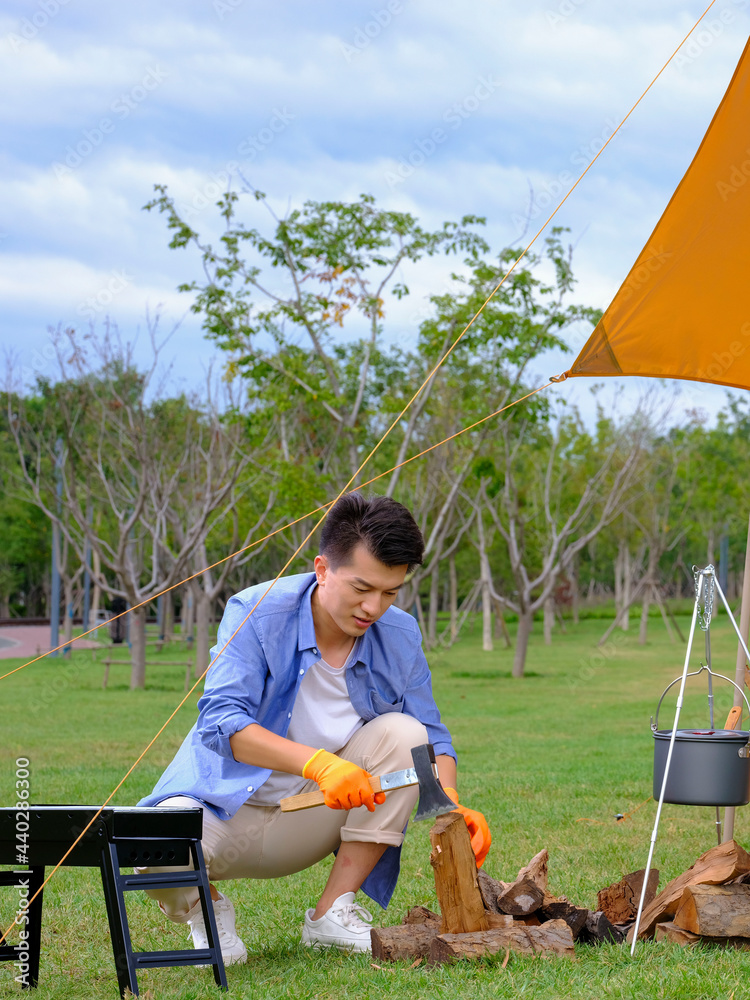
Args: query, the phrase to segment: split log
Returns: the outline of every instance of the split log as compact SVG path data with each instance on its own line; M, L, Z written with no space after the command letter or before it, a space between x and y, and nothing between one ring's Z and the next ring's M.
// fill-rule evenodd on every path
M660 922L655 929L655 937L657 941L664 940L684 946L692 946L698 943L720 947L728 947L738 950L750 950L750 939L743 937L703 937L679 927L673 922Z
M469 934L442 934L435 937L430 948L430 963L444 963L464 958L475 959L510 949L525 954L553 954L570 958L574 957L574 943L570 928L562 921L550 921L539 927L527 927L516 921L510 927Z
M434 924L439 925L441 922L441 916L428 908L423 906L416 906L409 909L406 914L402 923L403 925L414 924L420 925L423 924Z
M750 937L750 886L741 884L731 885L700 885L688 886L684 891L678 905L673 921L678 927L696 934L713 938Z
M461 933L486 930L488 925L483 900L478 885L476 863L466 822L460 813L452 812L439 817L429 833L433 849L429 858L434 871L436 888L443 919L441 926L442 932Z
M729 841L710 849L698 858L691 868L673 880L659 893L648 907L644 909L639 930L639 937L651 936L657 923L671 919L674 915L685 888L690 885L703 884L722 884L750 871L750 855L734 841ZM628 940L632 940L634 927L628 932Z
M439 932L439 925L434 922L423 924L407 924L382 928L373 927L371 931L372 955L373 959L386 961L411 960L429 955L431 944Z
M539 912L542 917L546 920L562 919L567 923L571 930L574 940L578 939L580 933L584 927L591 911L585 908L578 907L563 898L558 899L547 898Z
M625 938L624 932L612 924L601 910L589 914L578 938L583 943L593 944L612 943L622 943Z
M489 930L510 927L516 922L512 916L498 913L488 912L486 915L488 927Z
M497 903L498 896L508 888L509 884L495 879L488 875L483 869L479 869L477 874L478 884L485 908L487 911L498 913L500 912Z
M535 912L542 904L544 897L544 890L529 878L525 878L512 884L497 897L497 905L500 912L517 916L528 916Z
M484 903L486 909L495 912L515 913L515 911L498 905L498 897L504 896L509 890L515 891L517 886L524 884L527 888L529 883L539 888L542 892L542 899L555 899L547 893L548 877L548 853L546 848L537 854L527 865L520 869L514 881L509 883L495 879L482 870L478 870L478 883Z
M547 849L543 849L524 867L519 872L515 881L518 882L525 880L529 880L535 883L543 892L547 890L548 886L548 862L549 858Z
M646 870L642 869L624 876L622 880L598 892L598 909L602 911L613 924L624 923L635 919L643 886ZM649 905L655 897L659 879L659 869L650 870L644 903L644 907Z
M657 924L655 928L655 940L660 941L665 940L671 943L675 943L681 946L692 946L701 940L699 936L681 928L672 922L666 921Z

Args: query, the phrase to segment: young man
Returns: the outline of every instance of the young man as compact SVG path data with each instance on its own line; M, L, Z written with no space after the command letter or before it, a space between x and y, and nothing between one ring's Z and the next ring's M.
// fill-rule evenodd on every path
M483 815L458 805L455 753L432 696L430 673L422 650L420 632L412 616L392 606L408 572L423 561L423 538L408 509L388 498L348 494L335 504L324 523L314 573L283 578L266 594L269 583L250 588L230 599L221 623L195 725L144 805L203 806L203 849L210 879L277 878L309 867L333 852L337 854L320 901L305 914L301 940L307 945L369 951L371 915L353 900L360 888L385 908L397 883L402 835L417 797L416 786L373 794L367 776L412 766L411 747L429 742L434 745L441 782L466 818L479 864L489 849L491 837ZM195 947L208 946L196 889L151 890L170 920L189 923ZM233 903L211 886L224 963L244 962L248 954L237 933ZM281 814L280 798L318 787L323 791L327 807Z

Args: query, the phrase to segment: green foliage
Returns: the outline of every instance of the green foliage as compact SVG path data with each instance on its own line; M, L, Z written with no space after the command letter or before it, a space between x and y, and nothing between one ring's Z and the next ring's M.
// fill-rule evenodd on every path
M14 475L17 459L16 449L10 429L10 422L18 412L19 399L15 396L2 393L0 397L0 536L3 540L0 550L0 615L34 616L44 613L44 584L50 562L50 525L40 510L27 500Z

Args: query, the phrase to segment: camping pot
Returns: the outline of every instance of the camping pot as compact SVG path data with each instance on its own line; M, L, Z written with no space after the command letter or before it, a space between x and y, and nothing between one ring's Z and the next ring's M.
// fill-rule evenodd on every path
M691 805L726 806L738 806L750 803L750 733L746 731L715 729L677 729L664 798L667 803ZM658 715L665 693L681 678L676 678L664 691L657 707L656 720L651 722L654 744L653 796L658 801L660 795L671 737L672 729L658 730ZM750 705L741 689L728 678L712 672L713 676L729 681L741 694L750 713Z

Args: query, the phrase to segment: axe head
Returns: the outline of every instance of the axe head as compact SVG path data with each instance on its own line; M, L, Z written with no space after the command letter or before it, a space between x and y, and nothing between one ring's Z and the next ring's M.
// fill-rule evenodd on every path
M447 795L443 789L435 773L435 755L433 746L429 743L412 748L411 752L416 773L418 778L419 794L419 800L415 820L433 819L455 809L455 804Z

